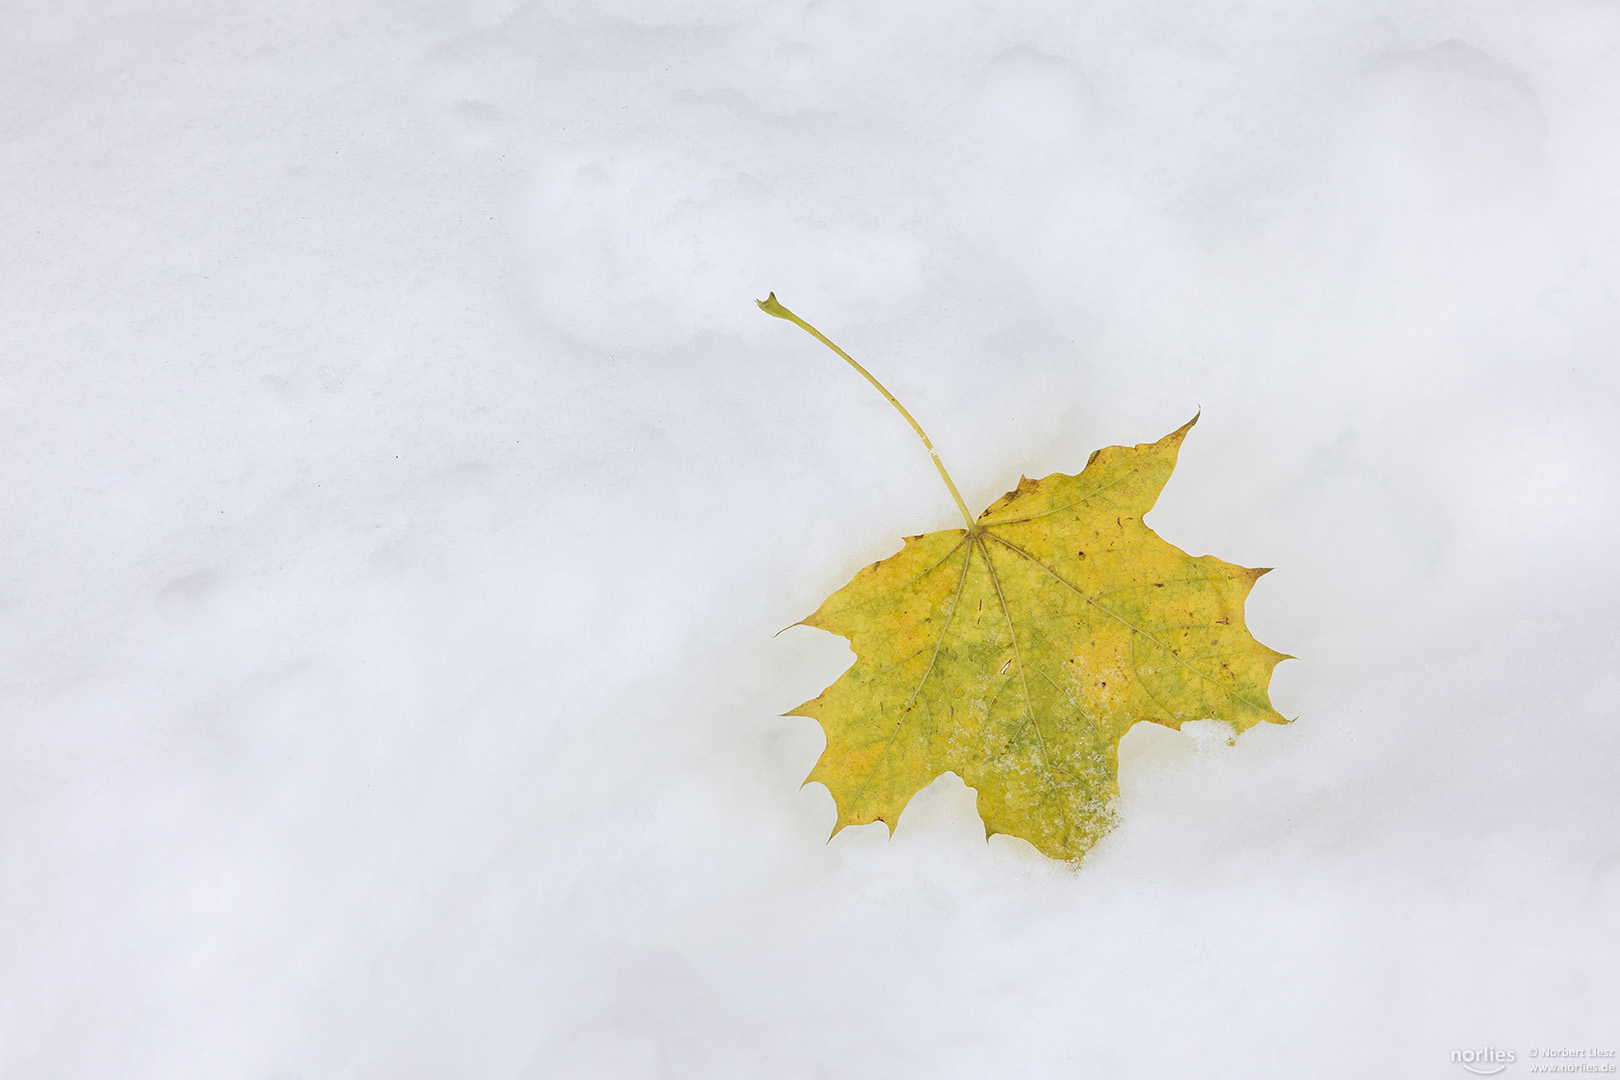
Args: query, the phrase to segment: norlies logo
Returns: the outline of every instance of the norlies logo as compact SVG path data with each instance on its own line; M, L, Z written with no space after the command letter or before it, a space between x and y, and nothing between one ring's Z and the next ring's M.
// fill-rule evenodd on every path
M1458 1064L1471 1073L1482 1076L1495 1076L1516 1060L1515 1052L1488 1046L1480 1049L1451 1050L1451 1061Z

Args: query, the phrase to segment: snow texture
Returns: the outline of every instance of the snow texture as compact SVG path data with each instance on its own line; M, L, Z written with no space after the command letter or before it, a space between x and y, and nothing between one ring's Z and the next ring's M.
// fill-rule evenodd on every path
M596 0L232 4L8 0L0 26L0 1076L64 1078L1440 1077L1463 1074L1453 1050L1569 1046L1620 1042L1620 567L1613 556L1620 480L1620 9L1599 0L947 2ZM1153 440L1204 410L1150 525L1189 552L1275 568L1248 605L1255 635L1287 653L1272 695L1294 724L1242 736L1137 727L1125 740L1121 824L1076 872L978 828L970 791L947 776L914 799L891 841L877 824L826 839L835 811L824 788L798 787L823 745L815 722L778 715L820 691L850 660L842 640L791 624L905 535L954 525L957 513L913 434L866 384L807 336L753 307L769 289L870 366L922 421L976 509L1028 475L1078 470L1097 446Z

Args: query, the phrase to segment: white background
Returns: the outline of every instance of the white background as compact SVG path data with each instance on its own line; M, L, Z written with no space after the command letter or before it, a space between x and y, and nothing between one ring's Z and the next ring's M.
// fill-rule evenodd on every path
M7 2L0 23L0 1067L4 1077L1460 1077L1453 1049L1556 1047L1620 1042L1620 686L1615 613L1620 309L1620 9L1604 0L955 2L113 3ZM906 534L953 526L958 516L911 431L837 357L752 304L770 290L872 367L924 423L975 509L1028 475L1078 470L1097 446L1154 440L1203 409L1151 524L1186 550L1272 567L1248 605L1255 635L1286 653L1272 697L1295 723L1242 736L1137 728L1125 740L1121 826L1074 872L1003 836L985 844L967 788L948 776L913 800L891 841L880 824L826 838L835 814L825 789L799 786L823 744L814 721L780 718L849 663L843 640L789 625Z

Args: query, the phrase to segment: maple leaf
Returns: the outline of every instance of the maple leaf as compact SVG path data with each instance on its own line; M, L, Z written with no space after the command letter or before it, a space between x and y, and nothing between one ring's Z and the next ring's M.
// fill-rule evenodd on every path
M1192 556L1163 540L1141 520L1157 501L1195 418L1157 442L1098 449L1078 475L1056 474L1019 484L974 519L920 426L871 374L771 295L760 308L805 328L859 371L897 408L921 437L969 526L908 537L899 552L862 570L801 623L849 638L857 661L821 695L788 713L818 720L828 744L806 781L825 784L838 806L835 829L883 820L892 831L909 798L944 772L954 772L974 790L986 833L1018 835L1052 858L1077 861L1114 824L1119 740L1139 720L1174 727L1204 718L1225 721L1239 733L1259 722L1286 723L1267 697L1272 670L1286 656L1259 643L1244 625L1244 600L1265 569L1244 568L1210 556Z

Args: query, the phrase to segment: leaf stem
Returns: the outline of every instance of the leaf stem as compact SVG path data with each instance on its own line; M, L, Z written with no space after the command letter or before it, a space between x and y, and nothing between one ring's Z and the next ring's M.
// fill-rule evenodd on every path
M876 388L904 418L920 438L968 526L969 539L976 537L980 531L961 495L924 430L905 408L870 372L814 327L780 303L771 292L766 299L755 303L766 313L794 323L825 345L843 359Z

